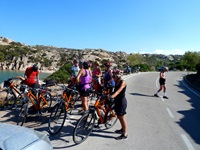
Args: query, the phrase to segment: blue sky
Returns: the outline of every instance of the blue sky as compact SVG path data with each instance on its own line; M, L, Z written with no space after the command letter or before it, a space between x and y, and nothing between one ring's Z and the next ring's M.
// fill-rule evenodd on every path
M30 45L49 45L58 47L82 49L88 48L103 49L109 51L122 51L128 53L142 53L177 54L183 54L187 51L200 51L200 0L117 0L17 0L1 0L0 3L0 36L6 37L18 42L24 43Z

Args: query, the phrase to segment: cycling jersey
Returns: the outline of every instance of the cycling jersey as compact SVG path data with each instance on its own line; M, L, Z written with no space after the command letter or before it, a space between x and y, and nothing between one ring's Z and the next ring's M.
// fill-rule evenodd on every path
M32 67L28 67L25 72L26 78L24 82L26 84L31 87L32 85L38 82L37 78L39 73L39 71L33 71Z
M89 70L87 69L85 69L86 74L84 75L86 76L81 76L80 78L81 90L88 89L92 86L90 86L91 80L92 78Z

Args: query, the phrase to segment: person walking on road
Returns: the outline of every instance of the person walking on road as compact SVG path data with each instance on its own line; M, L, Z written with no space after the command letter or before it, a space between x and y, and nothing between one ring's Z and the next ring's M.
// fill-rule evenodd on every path
M156 93L154 95L155 97L159 97L158 94L162 89L164 93L164 94L163 98L168 99L168 97L166 95L166 77L165 72L169 71L168 70L168 67L163 67L163 68L160 72L160 77L159 81L160 87Z
M126 87L127 85L123 79L121 78L122 74L121 74L120 70L117 70L113 76L113 77L115 81L115 87L114 92L111 96L110 94L110 98L114 98L114 102L115 104L114 108L121 125L121 129L115 131L115 133L122 134L114 139L119 140L126 139L128 137L127 132L127 123L125 117L127 105L127 101L125 95L126 91Z

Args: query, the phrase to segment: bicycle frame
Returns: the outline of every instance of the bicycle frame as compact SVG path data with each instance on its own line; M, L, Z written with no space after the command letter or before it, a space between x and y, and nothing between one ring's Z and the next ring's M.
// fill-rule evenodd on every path
M73 92L72 89L68 89L68 88L63 91L62 97L65 100L65 108L66 108L66 111L70 110L69 104L70 104L71 101L73 97L72 93ZM69 96L67 94L66 90L69 90L70 92ZM70 90L71 90L71 91Z
M96 111L98 116L99 116L100 121L101 123L105 123L107 118L108 113L110 110L111 109L109 105L105 105L106 101L106 99L100 100L97 99L94 105ZM103 111L103 115L105 116L102 116L102 112L100 111ZM114 116L116 116L116 115L113 111Z
M41 92L38 96L38 98L34 95L33 94L31 90L29 90L27 94L27 95L29 98L32 104L36 110L39 110L40 108L39 104L40 106L40 100L41 100L45 103L47 104L48 103L47 100L43 97L43 93L45 92ZM35 102L36 100L36 104Z
M18 95L19 94L21 97L21 92L18 90L14 84L15 83L11 83L9 87L11 89L15 91L15 93L16 91ZM16 97L16 94L13 92L15 95Z

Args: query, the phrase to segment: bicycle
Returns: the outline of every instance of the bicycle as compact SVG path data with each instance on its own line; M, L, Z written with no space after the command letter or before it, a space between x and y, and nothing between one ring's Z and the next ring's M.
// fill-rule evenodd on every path
M26 119L29 115L29 102L32 102L30 103L33 107L34 111L37 111L39 113L48 113L50 111L52 102L52 97L50 91L46 88L45 87L39 88L33 88L26 86L28 85L23 85L21 88L23 93L21 94L21 98L20 100L22 105L19 113L17 117L17 125L19 125L23 126L24 122L25 124ZM37 92L37 94L35 96L32 92L32 90L36 90Z
M113 99L110 99L106 97L108 96L102 93L101 94L97 94L98 99L96 101L93 107L90 107L89 111L82 116L78 121L74 129L73 134L73 140L75 144L79 144L85 141L88 137L92 131L94 127L95 123L98 117L98 125L100 124L104 124L106 128L107 129L112 128L115 124L117 121L117 116L114 111L113 108L114 106Z
M21 92L19 88L19 85L15 85L12 79L13 78L10 78L4 81L4 88L7 88L4 91L6 92L6 96L5 100L1 103L0 110L9 109L15 108L16 111L20 111L19 110L21 106L20 100L21 96Z
M63 92L61 97L59 99L57 103L52 109L49 119L48 123L49 133L52 134L56 134L62 130L64 124L67 117L67 113L72 114L78 114L81 112L79 111L80 105L78 108L77 102L80 98L79 93L76 89L73 89L76 87L73 87L69 88L65 86L60 86L63 88Z

